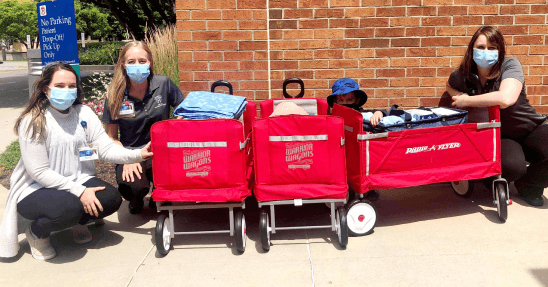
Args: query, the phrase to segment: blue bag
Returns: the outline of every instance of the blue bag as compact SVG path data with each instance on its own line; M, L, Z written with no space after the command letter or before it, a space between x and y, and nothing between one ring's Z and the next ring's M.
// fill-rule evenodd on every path
M205 92L190 92L187 96L184 101L179 104L174 111L174 116L182 116L186 119L201 119L220 118L239 119L244 111L247 103L247 101L245 97L231 95L221 93Z

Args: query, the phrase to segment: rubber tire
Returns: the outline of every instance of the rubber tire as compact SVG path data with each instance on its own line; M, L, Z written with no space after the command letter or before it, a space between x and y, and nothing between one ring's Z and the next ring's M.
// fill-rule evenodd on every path
M270 249L270 232L268 231L269 225L269 216L267 211L266 210L262 210L260 214L260 225L261 245L263 250L268 252Z
M462 180L464 181L454 181L451 182L451 186L453 189L453 190L458 196L466 198L470 197L474 189L474 185L473 182L466 180ZM462 189L464 190L458 190L455 183L456 182L460 185L461 183L464 185ZM466 186L467 184L467 188Z
M246 228L245 217L242 211L240 211L236 213L235 220L235 238L236 248L239 253L244 253L246 245Z
M348 228L345 208L341 206L337 208L336 213L336 222L338 227L337 230L338 244L344 249L345 249L348 243Z
M167 249L164 243L164 236L166 235L164 231L169 231L169 220L167 216L165 214L161 214L157 221L155 233L155 239L158 252L162 255L165 256L169 253L170 250L172 245L172 241L170 236L166 237L169 242ZM164 230L164 228L168 228L168 229Z
M363 205L367 205L371 207L374 213L374 220L373 225L369 228L365 230L357 231L359 230L353 230L350 226L353 224L348 224L348 231L351 236L363 236L369 234L374 228L376 224L377 218L377 214L376 209L374 205L371 201L364 199L361 200L357 199L348 204L346 218L347 216L347 223L354 219L348 215L352 212L352 208L357 208L362 206Z
M496 182L495 185L495 195L496 197L495 202L497 206L497 210L498 216L501 222L506 222L508 215L507 205L507 201L508 197L507 196L508 192L507 187L503 182Z

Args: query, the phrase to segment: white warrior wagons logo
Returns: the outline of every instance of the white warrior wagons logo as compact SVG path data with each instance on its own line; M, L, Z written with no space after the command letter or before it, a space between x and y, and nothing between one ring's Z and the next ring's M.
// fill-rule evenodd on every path
M449 143L437 145L429 146L424 146L408 148L407 149L405 153L406 154L418 153L423 152L437 151L441 150L459 148L461 147L461 144L457 142L453 143Z
M289 169L296 169L298 168L309 169L313 162L313 143L286 143L286 160Z
M183 151L183 160L183 167L186 172L186 177L203 176L201 177L208 176L209 171L211 171L211 154L210 150L194 150L192 151L187 150Z

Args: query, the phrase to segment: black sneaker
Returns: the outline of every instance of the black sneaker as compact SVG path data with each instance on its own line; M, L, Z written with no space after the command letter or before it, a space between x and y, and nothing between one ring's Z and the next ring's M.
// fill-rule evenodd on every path
M518 194L520 198L521 198L530 205L533 206L538 207L543 206L544 202L543 198L542 197L532 196L523 196L522 194Z
M544 188L533 185L526 183L524 183L518 179L513 183L518 191L518 196L528 203L529 205L534 206L543 206L544 201L542 197L543 192Z
M141 199L137 201L130 201L130 203L128 205L129 212L132 214L139 214L142 212L144 203L142 199Z

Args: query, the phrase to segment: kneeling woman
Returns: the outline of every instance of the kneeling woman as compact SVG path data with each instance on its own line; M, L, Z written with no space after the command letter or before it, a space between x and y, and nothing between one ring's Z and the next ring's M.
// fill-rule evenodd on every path
M50 242L50 233L73 226L74 240L78 243L85 243L91 241L92 237L85 224L91 219L100 219L117 211L122 201L120 193L111 185L95 177L94 154L105 160L118 163L136 163L152 156L149 145L139 150L129 150L115 144L105 132L99 119L90 108L81 104L82 92L78 76L71 66L60 61L46 66L41 76L35 84L33 94L27 106L16 122L15 131L19 136L21 157L10 179L11 185L0 230L0 257L12 257L17 255L19 247L18 238L18 214L32 222L25 232L33 257L42 260L52 259L57 254Z
M459 108L500 106L501 122L501 140L502 176L510 182L514 182L520 197L532 206L543 206L542 196L544 188L548 187L548 146L546 142L548 138L548 125L545 124L546 116L537 114L526 98L523 69L518 59L505 57L505 45L503 35L496 27L485 26L478 29L472 38L459 68L450 75L447 85L447 91L452 96L453 106ZM530 164L527 168L527 160Z

